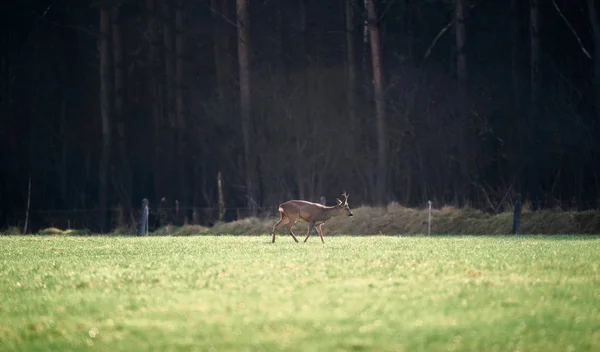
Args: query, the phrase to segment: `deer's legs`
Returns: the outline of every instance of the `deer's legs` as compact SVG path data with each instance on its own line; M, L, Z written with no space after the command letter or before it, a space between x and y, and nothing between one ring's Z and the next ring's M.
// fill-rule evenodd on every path
M280 220L273 226L272 239L272 243L276 242L275 241L275 232L281 227L288 223L289 219L282 214Z
M304 241L305 243L312 234L312 230L313 231L315 227L315 223L314 221L310 221L308 225L308 229L306 238L305 239Z
M318 233L321 239L322 243L324 243L323 234L323 228L322 230L323 223L322 223L317 226L316 227Z
M298 241L292 230L293 226L297 220L298 219L289 219L289 231L291 236L292 236L296 243L298 243Z

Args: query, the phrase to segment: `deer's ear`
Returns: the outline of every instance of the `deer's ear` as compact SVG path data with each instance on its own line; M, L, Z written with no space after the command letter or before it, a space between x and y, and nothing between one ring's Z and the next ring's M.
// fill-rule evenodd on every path
M342 203L342 201L338 198L336 198L338 205L341 205Z

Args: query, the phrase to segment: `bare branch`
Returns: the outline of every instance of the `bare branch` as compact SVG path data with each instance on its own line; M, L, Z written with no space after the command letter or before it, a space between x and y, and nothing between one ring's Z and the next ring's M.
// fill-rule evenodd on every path
M450 20L448 24L437 34L428 48L425 54L423 60L427 59L430 55L433 48L437 43L439 40L443 35L445 33L449 30L453 23L453 20ZM477 5L475 4L471 4L468 8L469 10L475 7Z
M208 7L211 12L212 13L216 15L226 22L228 24L232 26L237 28L238 24L231 20L226 16L222 13L218 11L210 5L205 6Z
M576 38L579 44L581 49L586 56L590 59L592 59L592 55L589 52L584 46L580 38L571 24L562 12L555 1L556 0L552 0L552 3L555 8L559 14L571 31Z
M443 34L447 32L451 26L452 25L452 21L450 21L436 36L428 48L424 56L424 59L427 59L431 53L431 52L433 48L437 43L439 39L443 36Z
M49 5L41 15L36 13L35 15L39 18L37 19L43 20L57 27L60 27L73 29L85 32L86 33L93 36L98 39L100 38L100 34L99 33L87 28L83 26L81 26L65 24L58 23L52 20L47 19L46 16L51 9L52 5Z

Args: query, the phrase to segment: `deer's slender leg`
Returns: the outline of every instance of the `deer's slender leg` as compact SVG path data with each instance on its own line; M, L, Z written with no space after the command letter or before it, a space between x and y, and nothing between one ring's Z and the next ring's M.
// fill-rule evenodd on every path
M323 234L323 228L322 230L323 223L322 223L320 224L316 227L316 228L319 235L321 239L322 243L324 243Z
M291 236L292 236L296 243L298 243L298 241L292 230L294 224L296 223L297 219L289 219L289 231Z
M308 230L307 235L304 241L305 243L308 239L312 234L312 232L315 226L315 222L314 221L310 221L308 225Z
M279 221L273 226L272 239L272 243L276 242L275 241L275 233L280 227L285 225L290 220L282 214L281 213L281 217Z
M298 243L298 241L296 237L292 231L290 231L290 234L293 238L296 243Z

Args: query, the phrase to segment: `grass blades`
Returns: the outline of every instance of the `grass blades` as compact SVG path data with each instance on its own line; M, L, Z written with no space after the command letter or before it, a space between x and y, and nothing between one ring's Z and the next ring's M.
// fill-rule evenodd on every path
M383 351L591 351L600 348L600 236L412 236L326 237L324 246L315 236L306 243L297 244L288 236L278 236L275 244L266 236L122 237L0 236L0 351L68 351L87 350L134 351L145 350L252 351L259 350L322 351L376 350Z

